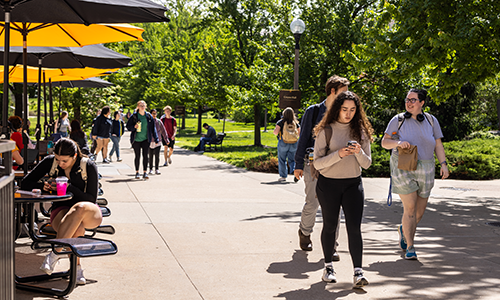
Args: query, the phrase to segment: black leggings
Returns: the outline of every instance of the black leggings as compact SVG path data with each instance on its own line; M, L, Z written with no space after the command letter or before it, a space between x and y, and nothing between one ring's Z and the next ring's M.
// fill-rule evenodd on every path
M159 163L160 159L159 154L160 154L161 146L159 146L153 149L149 148L149 169L152 170L153 168L153 155L155 159L155 170L158 170L159 168Z
M339 219L340 207L344 211L346 227L348 235L349 250L354 267L362 267L362 253L363 247L361 231L361 223L363 214L364 200L364 191L361 177L345 179L335 179L329 178L319 175L316 190L317 195L321 208L323 219L323 227L321 235L321 239L325 262L327 263L331 262L334 250L335 240L335 236Z
M137 173L139 171L140 157L140 153L142 148L143 166L143 172L147 172L148 160L148 151L150 143L149 144L148 140L145 140L141 142L134 141L132 145L133 149L134 149L135 157L134 164L135 162L135 169Z

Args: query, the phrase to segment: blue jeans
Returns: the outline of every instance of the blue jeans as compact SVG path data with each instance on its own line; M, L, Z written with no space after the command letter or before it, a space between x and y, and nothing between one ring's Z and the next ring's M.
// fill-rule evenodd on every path
M205 137L201 137L200 140L200 150L203 151L205 150L205 144L209 143L213 140L211 138Z
M295 162L294 158L297 148L298 142L292 144L288 144L282 141L283 140L278 140L278 146L277 150L278 154L279 169L279 173L280 177L286 178L288 174L292 173L295 168ZM288 170L287 165L287 158L289 167L290 165L290 170Z
M111 140L113 144L111 150L109 154L109 157L111 157L116 150L116 154L117 158L120 158L120 154L119 145L121 138L121 137L111 135Z

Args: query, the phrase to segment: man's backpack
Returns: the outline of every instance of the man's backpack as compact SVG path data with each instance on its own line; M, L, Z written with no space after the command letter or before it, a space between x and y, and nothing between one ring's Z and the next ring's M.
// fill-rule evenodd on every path
M326 141L325 152L325 156L330 149L329 146L332 135L332 130L331 126L328 125L324 127ZM310 161L310 167L311 175L313 179L317 179L319 176L319 172L314 166L314 162L312 161Z
M296 122L292 121L292 123L289 123L285 121L284 124L282 131L282 139L285 143L289 144L293 144L297 142L299 137L298 128Z
M87 173L87 163L89 159L90 158L84 157L82 157L80 163L81 175L82 179L85 183L84 193L85 191L86 193L87 181L88 178ZM58 175L58 167L57 169L58 163L54 157L53 165L52 163L51 169L49 172L49 176L52 177L57 177Z

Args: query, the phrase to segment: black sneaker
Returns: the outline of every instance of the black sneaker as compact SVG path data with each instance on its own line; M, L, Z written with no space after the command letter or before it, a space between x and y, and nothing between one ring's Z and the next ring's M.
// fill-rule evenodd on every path
M140 175L141 174L137 173L136 172L135 179L140 179Z
M103 158L103 163L107 163L106 164L110 163L110 160L109 160L105 158L104 160Z
M296 183L300 180L298 178L294 176L294 182Z
M144 171L143 178L145 180L149 179L149 177L147 173L145 172Z

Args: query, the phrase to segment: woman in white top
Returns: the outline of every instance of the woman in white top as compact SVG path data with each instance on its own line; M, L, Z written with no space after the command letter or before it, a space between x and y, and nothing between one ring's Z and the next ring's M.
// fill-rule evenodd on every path
M366 117L359 98L355 93L348 91L339 94L320 122L315 128L316 139L314 149L314 166L320 173L316 188L317 197L320 204L323 217L323 227L321 235L321 239L325 263L325 267L322 279L326 282L336 282L332 261L339 218L338 218L341 206L344 212L346 228L347 228L349 249L354 269L354 283L353 288L361 288L369 283L362 273L362 246L361 225L364 203L364 193L361 176L361 168L367 169L371 164L371 153L370 146L373 130L370 123ZM330 138L327 142L327 132L331 128Z
M71 130L70 123L68 117L68 112L66 111L62 111L60 117L56 122L55 124L56 132L57 133L61 134L61 137L68 137L68 134Z

